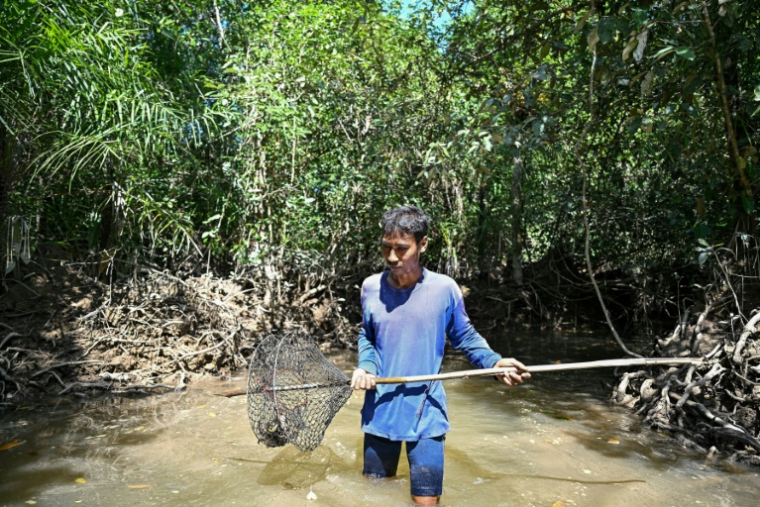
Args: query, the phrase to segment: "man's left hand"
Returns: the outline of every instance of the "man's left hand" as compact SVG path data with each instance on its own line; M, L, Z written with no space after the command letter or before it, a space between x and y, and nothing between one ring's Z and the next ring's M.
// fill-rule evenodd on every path
M509 386L514 386L523 382L531 377L531 374L527 372L527 368L521 362L511 358L503 358L494 365L494 368L514 368L514 370L496 375L497 380Z

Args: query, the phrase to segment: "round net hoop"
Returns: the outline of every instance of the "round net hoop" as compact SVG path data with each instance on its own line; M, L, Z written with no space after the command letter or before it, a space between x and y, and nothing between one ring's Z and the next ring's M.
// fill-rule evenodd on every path
M313 341L303 331L290 331L283 334L267 336L256 349L249 364L247 397L248 419L259 443L269 447L278 447L291 443L302 452L311 452L319 446L331 421L350 396L352 391L347 375L327 360Z

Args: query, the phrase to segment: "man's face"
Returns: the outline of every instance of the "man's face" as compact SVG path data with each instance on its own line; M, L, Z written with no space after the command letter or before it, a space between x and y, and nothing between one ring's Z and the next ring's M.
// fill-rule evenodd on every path
M417 244L413 235L400 233L383 236L381 244L382 253L388 267L391 271L392 275L397 278L408 274L419 268L419 260L420 254L424 252L426 248L428 240L427 235Z

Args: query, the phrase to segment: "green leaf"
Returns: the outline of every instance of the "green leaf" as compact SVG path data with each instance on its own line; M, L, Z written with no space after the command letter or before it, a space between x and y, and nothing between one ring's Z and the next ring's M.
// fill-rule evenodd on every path
M573 32L576 33L580 31L593 13L593 11L589 10L584 13L579 20L576 25Z
M681 47L675 49L676 54L690 61L693 61L696 57L695 53L694 52L691 48L685 47Z
M742 206L745 213L749 215L753 213L754 209L754 204L753 199L745 194L742 194L741 198L742 202Z
M636 47L638 43L638 41L636 38L632 37L624 49L622 55L622 59L624 62L629 58L630 54Z
M550 41L549 40L542 45L541 49L540 58L543 60L549 53L551 46Z
M603 18L600 22L598 26L598 33L600 41L605 44L611 41L615 34L616 30L616 26L617 22L615 18Z
M666 46L657 52L653 57L655 59L659 59L671 53L675 50L675 48L671 46Z
M640 8L632 8L632 16L635 23L639 26L643 25L648 19L648 14L646 9Z
M631 134L635 134L639 129L641 125L642 121L641 117L638 117L629 123L628 127L628 132Z
M683 96L688 97L695 93L704 83L703 80L696 76L695 78L688 80L686 85L683 90Z

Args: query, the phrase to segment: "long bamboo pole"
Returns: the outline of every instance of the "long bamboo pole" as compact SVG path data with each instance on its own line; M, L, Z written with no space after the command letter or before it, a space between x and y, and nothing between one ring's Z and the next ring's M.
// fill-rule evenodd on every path
M630 358L592 361L572 363L551 364L527 366L527 372L534 373L618 367L672 365L697 365L703 362L703 358L693 357L684 358ZM504 368L494 368L470 370L424 375L400 377L381 377L376 379L376 384L393 384L455 379L485 376L490 376L518 370L512 366ZM319 388L329 386L312 383L299 385L281 386L272 386L271 391L278 391ZM247 394L246 389L236 389L228 391L217 393L218 396L231 397Z
M534 373L601 368L635 366L698 364L702 362L702 358L626 358L622 359L603 360L573 363L552 364L529 366L525 367L529 373ZM431 381L494 375L518 370L513 367L458 371L446 373L404 377L388 377L376 379L376 384L389 384Z

